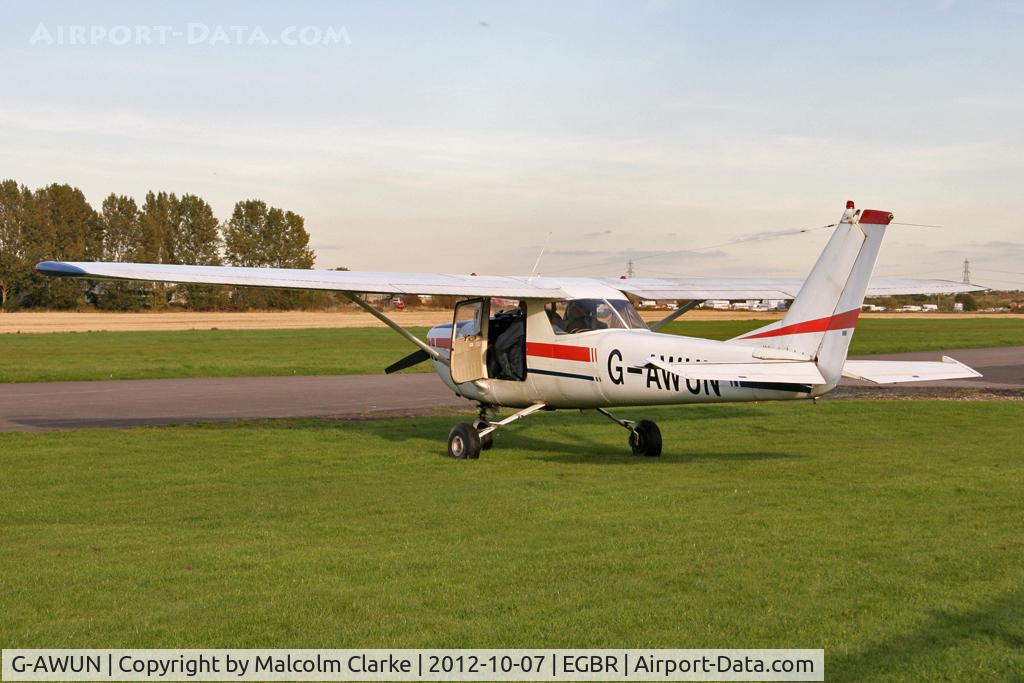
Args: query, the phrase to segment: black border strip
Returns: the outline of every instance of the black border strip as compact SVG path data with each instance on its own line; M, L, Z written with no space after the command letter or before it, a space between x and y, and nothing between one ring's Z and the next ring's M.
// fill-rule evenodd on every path
M739 381L739 386L744 388L759 389L778 391L804 393L810 393L812 387L806 384L773 382L759 382Z
M530 373L568 378L579 379L590 381L596 381L596 377L558 371L528 368L527 372Z

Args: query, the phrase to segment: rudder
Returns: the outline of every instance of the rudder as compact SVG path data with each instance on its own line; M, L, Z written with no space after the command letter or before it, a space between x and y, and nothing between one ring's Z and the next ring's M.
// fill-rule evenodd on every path
M886 227L892 221L892 214L886 211L865 210L858 221L853 211L847 211L802 286L783 320L737 338L747 343L754 342L774 351L814 360L828 385L834 386L839 380L855 327Z

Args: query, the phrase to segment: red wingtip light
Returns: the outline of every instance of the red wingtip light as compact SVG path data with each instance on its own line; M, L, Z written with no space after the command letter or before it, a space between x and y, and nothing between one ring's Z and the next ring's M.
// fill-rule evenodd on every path
M470 276L476 276L478 275L474 272L472 272L471 271Z
M626 275L620 275L620 277L619 279L623 280L627 279Z

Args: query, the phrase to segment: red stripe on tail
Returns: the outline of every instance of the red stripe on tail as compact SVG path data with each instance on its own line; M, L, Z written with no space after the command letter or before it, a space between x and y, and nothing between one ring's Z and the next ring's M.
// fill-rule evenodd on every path
M783 336L798 334L822 332L839 329L854 328L862 309L859 308L831 316L793 324L759 333L741 337L743 339L753 339Z

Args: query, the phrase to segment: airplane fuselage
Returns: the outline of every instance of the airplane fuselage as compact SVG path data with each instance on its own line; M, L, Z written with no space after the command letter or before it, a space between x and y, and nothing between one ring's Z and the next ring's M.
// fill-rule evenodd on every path
M694 362L739 363L752 361L755 348L698 338L640 330L609 329L560 336L546 340L528 339L526 343L527 374L524 382L484 378L459 384L452 380L450 366L434 360L434 369L452 391L470 400L496 406L523 407L540 402L551 408L578 408L805 399L829 392L834 386L710 380L687 380L663 369L645 366L652 356L673 362ZM440 326L432 330L429 339L439 340L450 334L451 326ZM438 350L447 358L448 351L441 341Z

